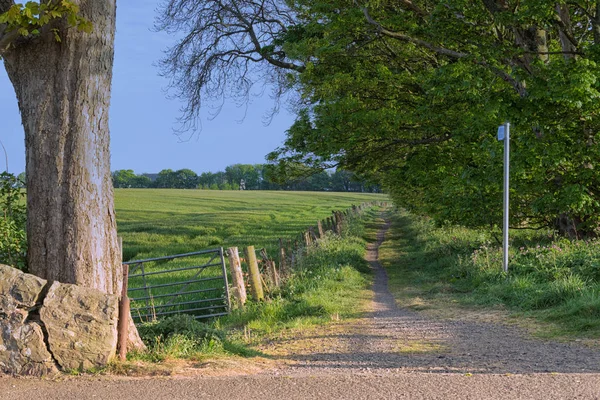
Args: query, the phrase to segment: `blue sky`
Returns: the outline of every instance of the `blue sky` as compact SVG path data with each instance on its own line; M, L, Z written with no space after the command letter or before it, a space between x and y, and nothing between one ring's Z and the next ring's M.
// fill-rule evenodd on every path
M168 99L165 93L168 80L158 75L158 68L154 65L162 55L162 51L174 42L174 38L164 33L152 32L152 28L159 0L117 0L117 26L110 121L112 170L123 169L133 169L136 173L155 172L168 168L175 169L189 168L199 173L207 171L215 172L235 163L263 163L265 155L283 143L286 131L293 121L293 117L283 109L267 127L263 123L264 117L273 104L267 93L263 98L254 98L247 111L228 103L217 118L210 120L208 111L201 119L202 131L183 143L172 131L176 128L181 104L178 100ZM25 170L24 136L14 91L2 66L0 72L0 138L8 154L9 171L16 174ZM0 171L5 169L4 154L0 151Z

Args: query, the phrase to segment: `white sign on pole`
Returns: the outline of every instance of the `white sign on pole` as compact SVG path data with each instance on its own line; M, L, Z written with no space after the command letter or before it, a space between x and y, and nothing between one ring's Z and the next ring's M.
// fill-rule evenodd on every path
M505 127L506 126L502 125L498 128L498 132L497 136L499 141L500 141L504 140L505 136Z
M509 233L509 160L510 127L510 123L507 122L498 128L498 141L504 141L504 178L503 201L503 268L504 272L508 272Z

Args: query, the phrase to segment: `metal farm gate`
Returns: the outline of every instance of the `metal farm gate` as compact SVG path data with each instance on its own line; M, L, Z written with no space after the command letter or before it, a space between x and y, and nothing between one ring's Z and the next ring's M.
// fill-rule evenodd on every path
M152 321L160 317L184 313L193 315L196 319L215 317L228 314L230 309L229 294L223 248L215 249L148 259L125 262L123 265L129 267L128 284L128 292L131 303L131 314L136 323Z

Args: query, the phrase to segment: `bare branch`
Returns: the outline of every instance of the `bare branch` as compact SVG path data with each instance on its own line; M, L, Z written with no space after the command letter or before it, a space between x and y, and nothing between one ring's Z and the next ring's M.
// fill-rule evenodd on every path
M296 25L296 16L292 9L280 0L167 0L163 5L162 12L156 24L156 29L172 33L184 33L183 38L174 46L168 50L160 65L163 74L171 78L170 88L174 96L185 101L181 119L183 130L193 129L204 100L221 106L226 99L231 99L240 107L249 101L254 85L268 85L272 87L275 100L284 93L287 86L286 74L304 71L304 66L288 58L281 44L288 28ZM216 107L217 114L220 106Z

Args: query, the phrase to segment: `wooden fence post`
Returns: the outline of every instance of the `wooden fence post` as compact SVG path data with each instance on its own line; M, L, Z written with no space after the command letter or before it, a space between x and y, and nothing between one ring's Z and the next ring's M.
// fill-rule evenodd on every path
M239 256L239 252L237 247L229 247L227 253L228 251L228 257L231 275L232 276L233 292L234 297L238 306L238 307L242 308L245 304L247 299L247 295Z
M319 236L319 238L323 238L324 236L324 232L321 220L318 220L317 225L318 232Z
M313 227L309 227L309 228L308 232L311 240L311 244L316 242L318 238Z
M279 287L280 283L278 271L277 270L275 261L269 258L267 254L266 249L262 248L261 253L266 269L268 272L271 282L271 284L275 286L275 287Z
M339 234L339 233L337 230L337 216L335 211L332 211L332 217L331 215L332 225L332 230L334 233Z
M264 299L264 295L263 290L260 273L258 267L254 246L248 246L245 250L246 254L246 258L248 265L248 269L250 281L250 285L251 291L255 301L262 300Z
M311 239L310 234L308 231L305 231L303 234L305 245L306 249L307 248L309 247L311 243Z
M280 285L280 279L279 274L277 270L276 264L274 260L269 260L268 262L273 279L273 282L276 287L279 287Z
M338 211L337 213L336 224L337 222L336 230L339 235L341 235L342 231L342 223L344 219L344 217L342 213Z
M127 344L129 333L130 306L130 301L127 294L128 286L128 265L123 265L123 280L121 298L119 304L119 315L117 331L118 335L119 358L122 362L126 360L127 350ZM119 243L122 250L122 238L119 238Z
M295 240L293 244L292 244L290 240L291 254L291 269L294 269L296 266L297 261L296 259L298 247L298 242Z
M284 275L285 275L287 266L286 265L286 253L283 241L280 237L279 242L279 259L280 273Z

